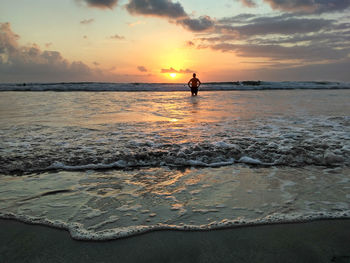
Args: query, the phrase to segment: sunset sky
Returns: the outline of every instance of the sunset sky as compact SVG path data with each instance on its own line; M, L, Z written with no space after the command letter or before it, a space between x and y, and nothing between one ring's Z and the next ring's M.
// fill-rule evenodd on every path
M269 80L273 81L290 80L327 80L350 81L350 0L186 0L175 1L167 0L18 0L12 1L0 0L0 82L55 82L78 81L123 82L187 82L194 71L202 81Z

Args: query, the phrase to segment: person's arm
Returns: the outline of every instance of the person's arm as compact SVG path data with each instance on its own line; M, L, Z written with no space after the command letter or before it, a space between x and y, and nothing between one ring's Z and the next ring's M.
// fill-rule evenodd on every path
M188 85L191 89L190 83L192 81L190 80L189 80Z
M198 79L199 84L198 86L199 88L201 84L202 84L200 80Z

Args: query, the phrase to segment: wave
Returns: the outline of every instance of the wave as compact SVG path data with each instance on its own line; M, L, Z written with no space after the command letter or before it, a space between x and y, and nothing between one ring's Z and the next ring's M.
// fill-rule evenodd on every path
M0 84L0 91L60 91L64 92L71 91L125 91L123 92L129 91L133 92L140 91L188 91L188 87L186 85L178 83L111 83L89 82L75 82L73 83L33 83L11 84ZM255 81L238 81L236 82L213 82L203 83L200 89L204 91L231 90L268 90L303 89L350 89L350 83L346 82L311 81L293 81L277 82Z
M105 129L92 129L81 127L63 127L53 129L42 125L26 126L13 126L2 130L0 134L0 173L21 175L52 170L87 170L110 169L137 169L141 167L215 167L231 165L242 163L255 166L277 166L300 167L311 165L333 167L350 166L350 153L348 128L350 119L345 117L313 118L296 120L292 121L278 118L273 122L266 123L253 121L254 127L247 123L240 124L227 122L223 129L217 130L215 125L208 126L204 124L189 130L185 127L173 129L172 124L167 122L145 123L137 123L138 128L132 123L114 124ZM204 138L194 138L185 136L196 133L209 135ZM146 127L152 132L147 132Z
M217 167L243 163L256 166L280 166L301 167L309 165L324 166L350 166L350 150L348 146L340 143L337 139L333 140L331 138L326 141L315 138L307 140L281 139L275 142L269 138L265 140L253 138L242 138L230 143L226 141L176 144L159 144L151 142L131 141L116 151L115 145L102 144L92 149L87 141L83 147L57 145L49 147L35 144L21 147L21 152L16 151L12 153L0 156L0 174L24 174L40 172L51 170L69 170L73 171L84 170L115 169L137 169L141 167Z
M240 219L240 218L232 220L224 219L219 222L215 221L208 224L198 225L191 224L173 225L159 223L155 225L139 225L124 227L120 227L96 232L85 228L80 223L68 223L58 220L49 220L39 217L28 216L11 213L4 213L0 212L0 218L18 220L26 223L44 225L69 231L70 234L73 239L84 241L106 241L138 235L153 231L166 230L189 231L205 231L223 229L247 226L254 226L270 224L299 223L325 219L346 219L350 218L350 210L334 212L320 212L298 213L284 214L276 213L263 218L253 219Z

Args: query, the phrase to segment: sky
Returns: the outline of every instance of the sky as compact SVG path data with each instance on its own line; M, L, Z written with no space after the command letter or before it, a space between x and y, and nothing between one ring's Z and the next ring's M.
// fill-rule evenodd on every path
M187 82L195 71L202 82L217 81L259 80L268 81L350 81L350 0L181 0L177 1L165 0L20 0L14 1L0 0L0 83L43 82L83 82L87 81L108 82L174 82L178 83Z

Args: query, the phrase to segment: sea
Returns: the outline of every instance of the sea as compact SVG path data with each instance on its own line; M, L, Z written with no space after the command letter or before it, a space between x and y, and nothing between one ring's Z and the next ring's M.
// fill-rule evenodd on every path
M350 218L350 82L245 82L207 83L202 86L198 96L191 96L190 91L183 84L141 83L36 83L0 84L0 218L12 219L34 224L46 225L67 230L75 240L108 240L131 236L155 230L205 231L214 229L338 218Z

